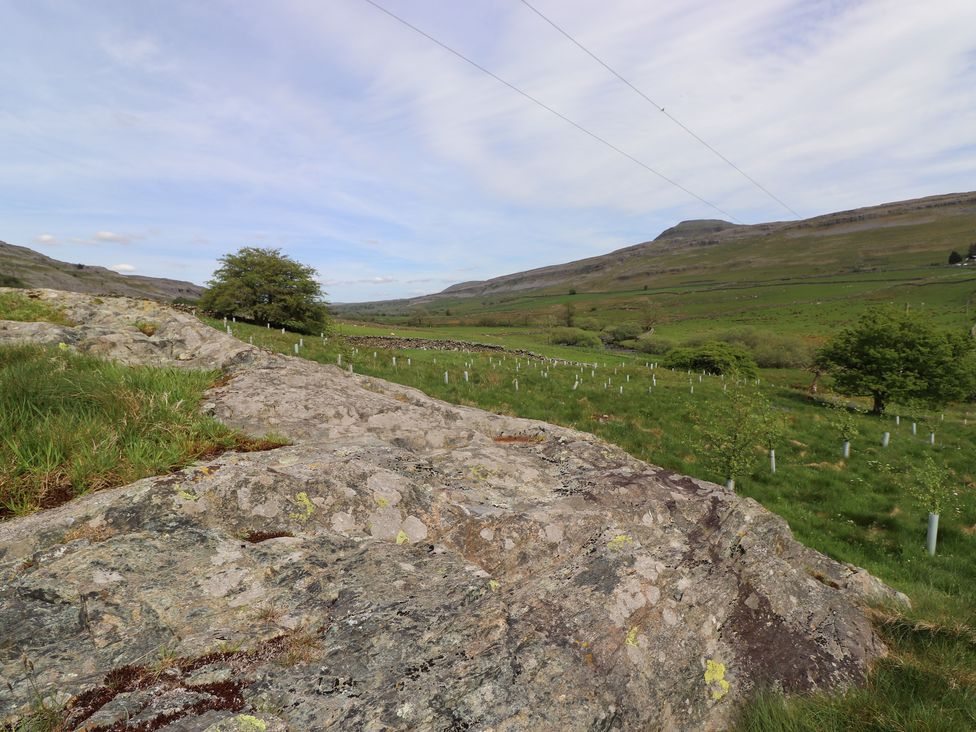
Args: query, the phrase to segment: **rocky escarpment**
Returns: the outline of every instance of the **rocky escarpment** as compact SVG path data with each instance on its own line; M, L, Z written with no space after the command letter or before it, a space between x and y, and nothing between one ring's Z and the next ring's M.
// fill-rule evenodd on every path
M40 296L64 303L77 326L1 325L0 341L43 337L126 361L222 366L231 378L210 392L206 408L227 423L258 433L273 429L296 443L267 453L228 454L170 475L96 493L65 506L0 525L0 719L14 720L41 697L64 705L71 730L537 730L721 729L752 691L767 684L791 691L840 687L861 681L869 665L886 651L858 606L868 599L898 596L862 570L839 564L795 542L784 521L730 490L650 466L585 433L442 403L410 388L251 348L176 311L124 299L103 301L47 291ZM159 324L155 336L145 337L131 325L135 311Z

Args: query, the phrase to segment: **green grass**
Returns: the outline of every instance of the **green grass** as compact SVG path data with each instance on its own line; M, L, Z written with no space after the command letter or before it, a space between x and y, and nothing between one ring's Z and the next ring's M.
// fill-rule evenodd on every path
M830 422L828 408L804 392L812 376L801 370L762 370L760 389L786 419L788 431L777 447L778 473L770 474L762 448L757 445L753 470L737 478L737 489L788 520L798 540L838 560L862 566L914 599L914 610L878 619L877 627L892 649L892 657L879 663L866 687L835 696L813 695L785 701L776 695L759 697L741 720L742 729L967 729L976 726L976 500L976 465L971 458L976 436L976 409L962 404L926 417L913 436L909 419L854 414L861 435L854 439L850 460L841 459L842 438ZM356 371L421 389L435 397L496 412L544 420L590 432L619 445L638 458L677 471L721 483L725 477L711 472L701 455L697 422L722 412L725 395L720 378L667 371L646 366L654 357L555 347L544 342L544 331L457 328L396 330L401 335L433 335L515 345L556 357L601 364L597 367L557 365L497 354L412 350L353 349L338 339L305 338L303 357L334 364L339 356ZM942 516L937 557L929 558L924 549L927 511L911 499L903 478L907 468L929 453L953 469L960 493L960 513ZM291 355L299 336L238 323L233 329L238 338ZM391 328L342 325L342 332L358 335L389 333ZM882 432L892 432L891 446L881 448ZM929 429L937 431L935 447L926 441Z
M71 325L70 321L62 310L42 300L30 297L18 292L0 292L0 320L21 321L44 321L64 325Z
M0 347L0 518L23 515L64 502L89 491L120 485L148 476L157 475L229 449L263 449L283 444L275 440L253 440L196 411L203 393L218 378L218 373L167 368L129 367L76 353L66 348L20 345Z

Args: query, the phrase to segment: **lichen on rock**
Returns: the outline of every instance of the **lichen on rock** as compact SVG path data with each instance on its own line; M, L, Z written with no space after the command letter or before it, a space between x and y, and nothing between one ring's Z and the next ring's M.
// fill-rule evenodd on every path
M59 508L0 524L0 722L25 714L36 696L63 693L71 724L91 730L141 728L210 730L361 729L706 729L720 729L758 684L798 691L856 685L885 650L859 606L867 599L899 596L863 570L839 564L795 542L784 520L722 487L650 466L585 433L440 402L412 389L249 347L178 312L153 304L141 316L158 326L150 339L131 326L132 301L44 291L43 296L62 305L76 325L51 331L0 326L0 340L45 337L128 362L226 368L234 377L207 393L208 410L229 425L260 435L273 428L295 444L264 453L228 454L177 473L86 496ZM586 485L585 495L558 488Z

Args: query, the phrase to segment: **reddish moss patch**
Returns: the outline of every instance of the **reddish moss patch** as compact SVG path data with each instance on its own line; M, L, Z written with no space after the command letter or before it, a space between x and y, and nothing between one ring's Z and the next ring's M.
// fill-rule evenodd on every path
M259 543L273 539L287 537L294 537L293 533L286 531L276 531L274 532L253 532L244 537L244 540L251 543Z
M129 724L124 720L112 724L86 728L91 732L153 732L185 717L198 716L212 710L243 711L247 705L242 692L248 682L247 673L256 667L286 656L296 643L308 646L309 638L322 634L324 628L315 631L296 631L280 635L262 642L251 650L229 651L217 651L200 656L175 659L164 673L147 666L127 665L113 669L105 675L102 685L84 692L71 701L66 708L62 729L74 729L82 725L120 694L150 690L151 702L163 695L184 691L208 696L184 707L169 711L137 725ZM190 684L192 672L214 665L230 670L234 678L209 684Z
M501 435L492 438L494 442L502 444L537 444L544 441L545 438L541 435Z

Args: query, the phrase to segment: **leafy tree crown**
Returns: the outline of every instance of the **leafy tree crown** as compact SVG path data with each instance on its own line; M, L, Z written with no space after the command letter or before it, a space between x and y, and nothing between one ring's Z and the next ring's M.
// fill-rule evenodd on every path
M913 315L889 308L873 308L863 315L855 325L842 331L816 354L815 365L833 376L835 389L848 396L870 396L874 400L872 412L882 413L891 401L920 401L934 407L969 396L976 385L976 360L973 340L968 334L950 332L936 328Z
M244 247L236 253L224 255L200 302L201 307L218 315L234 316L257 323L265 322L299 332L312 333L325 330L328 323L328 314L321 287L315 279L316 270L298 262L281 253L280 249Z

